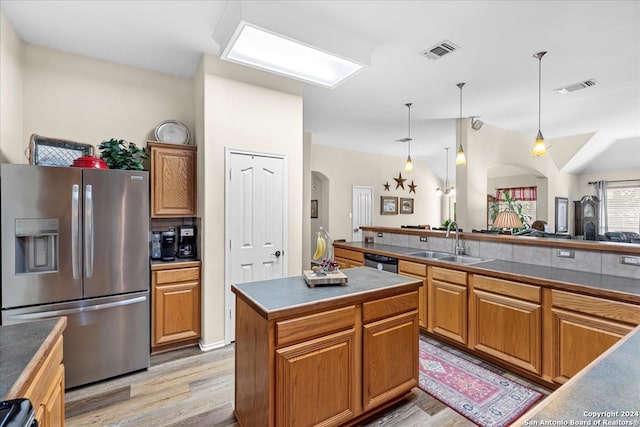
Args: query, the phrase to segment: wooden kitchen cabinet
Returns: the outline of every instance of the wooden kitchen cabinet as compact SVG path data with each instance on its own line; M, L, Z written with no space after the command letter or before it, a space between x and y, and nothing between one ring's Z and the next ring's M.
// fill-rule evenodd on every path
M542 295L540 287L478 275L471 275L469 280L471 291L469 314L469 348L483 352L539 376L542 371Z
M280 349L276 351L276 425L292 427L323 424L327 426L338 425L351 418L359 412L359 406L355 395L358 377L356 368L359 364L356 359L356 335L354 327L344 331L332 334ZM351 323L355 324L355 316L351 318Z
M341 248L334 248L334 260L339 264L339 268L342 269L355 267L359 267L364 265L364 257L362 252L348 250Z
M35 411L35 416L39 426L48 427L57 427L65 425L64 420L64 366L62 365L63 353L63 338L60 336L41 368L37 373L34 380L27 390L24 396L30 400Z
M417 315L417 288L413 287L411 291L384 290L383 297L359 297L349 303L341 303L339 299L321 309L306 307L291 307L291 314L269 319L243 298L236 296L236 351L247 356L236 358L235 416L242 425L261 426L329 426L349 425L368 416L372 412L401 399L418 383L418 347L419 331Z
M410 389L417 385L419 356L417 336L419 336L417 292L413 292L369 302L363 304L363 381L363 403L365 412L387 401L392 397Z
M197 194L196 190L197 170L197 147L190 146L149 142L151 166L151 218L181 217L193 217L197 215Z
M201 317L200 312L200 260L181 263L157 264L152 265L152 353L155 353L176 348L195 344L200 336Z
M552 356L553 380L558 383L564 383L615 343L640 323L640 306L557 290L552 290L553 344L554 351Z
M439 267L431 266L428 272L428 331L462 344L467 344L467 312L468 308L467 295L467 273Z
M427 265L408 261L399 260L398 267L398 273L400 274L418 279L422 281L422 283L419 289L419 301L418 312L419 326L426 330L428 325L427 324Z

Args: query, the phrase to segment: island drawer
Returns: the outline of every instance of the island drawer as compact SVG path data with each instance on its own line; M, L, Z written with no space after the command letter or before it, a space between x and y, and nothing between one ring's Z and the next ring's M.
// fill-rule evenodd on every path
M356 309L354 305L346 307L292 319L280 321L276 322L276 347L280 347L313 338L325 335L354 327L355 323Z
M417 309L419 304L418 291L414 291L412 292L406 293L377 300L363 303L363 323L367 323Z

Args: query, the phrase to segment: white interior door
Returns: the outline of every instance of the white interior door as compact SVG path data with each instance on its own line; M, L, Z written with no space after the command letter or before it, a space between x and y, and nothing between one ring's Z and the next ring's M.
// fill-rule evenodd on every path
M372 226L372 210L373 188L365 186L353 186L352 201L352 241L363 241L363 233L359 226Z
M231 284L237 284L283 277L286 265L284 217L285 195L284 158L234 152L229 152L227 159L226 213L227 259L226 286L227 314L227 342L235 341L235 296L231 291Z

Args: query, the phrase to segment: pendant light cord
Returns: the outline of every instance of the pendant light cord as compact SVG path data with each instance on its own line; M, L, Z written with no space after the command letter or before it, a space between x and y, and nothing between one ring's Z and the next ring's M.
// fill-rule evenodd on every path
M538 89L539 111L538 131L540 134L541 118L541 63L542 59L547 52L546 51L542 51L535 54L533 56L539 60L539 79L538 83L539 83Z

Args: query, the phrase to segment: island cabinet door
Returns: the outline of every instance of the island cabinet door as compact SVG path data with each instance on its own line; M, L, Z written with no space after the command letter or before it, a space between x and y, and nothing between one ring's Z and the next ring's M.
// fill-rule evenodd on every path
M418 345L419 335L418 312L418 291L410 292L363 303L362 316L363 327L362 342L362 369L363 405L365 412L411 390L418 382Z
M541 343L542 319L541 291L540 287L475 275L471 275L470 282L472 292L470 304L469 317L470 332L469 346L473 349L478 350L530 372L541 375L542 353Z
M325 427L341 425L361 412L358 404L357 381L360 364L357 360L356 332L354 328L279 349L276 353L276 426L289 427L296 427L321 425Z

